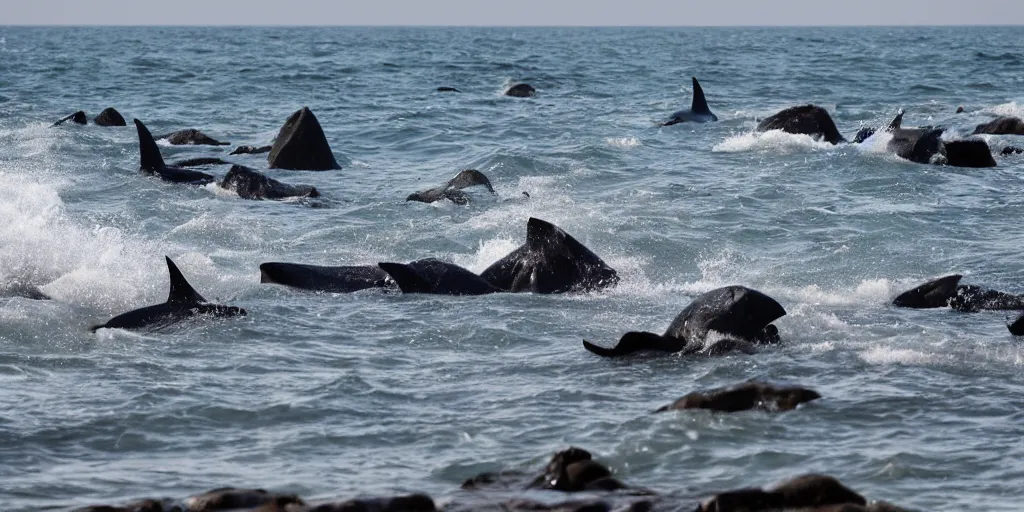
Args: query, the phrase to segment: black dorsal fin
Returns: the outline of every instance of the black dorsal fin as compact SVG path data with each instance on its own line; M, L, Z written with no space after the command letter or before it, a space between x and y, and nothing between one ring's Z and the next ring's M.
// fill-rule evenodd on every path
M159 149L151 133L140 120L136 119L134 121L137 128L140 152L140 169L148 171L158 171L164 169L166 166L162 157Z
M183 275L170 258L165 256L170 276L170 289L167 303L203 303L207 302L187 281Z
M898 113L895 117L890 123L886 131L891 131L896 130L901 128L902 120L905 112L901 108Z
M692 77L693 85L693 99L691 107L691 111L696 114L712 114L706 100L705 95L696 77Z

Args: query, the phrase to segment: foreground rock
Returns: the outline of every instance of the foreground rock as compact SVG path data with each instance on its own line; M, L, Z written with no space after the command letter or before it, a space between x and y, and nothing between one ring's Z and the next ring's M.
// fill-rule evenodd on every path
M698 505L697 512L776 512L785 511L818 512L899 512L903 510L887 503L878 502L871 504L861 495L845 486L836 479L827 475L809 474L791 479L776 486L765 489L755 488L747 488L720 493Z

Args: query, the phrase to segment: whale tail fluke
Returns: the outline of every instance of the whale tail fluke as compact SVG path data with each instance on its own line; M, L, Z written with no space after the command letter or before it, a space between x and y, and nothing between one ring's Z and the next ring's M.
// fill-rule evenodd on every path
M429 293L433 287L411 266L406 264L397 263L379 262L378 267L389 275L398 286L403 293Z
M655 351L660 352L677 352L685 347L685 341L670 338L650 332L628 332L622 336L615 347L609 348L599 346L586 340L583 341L584 349L603 357L619 357L633 354L639 352Z
M712 114L707 103L704 92L696 77L692 77L693 89L693 97L691 111L696 114L701 114L710 115Z
M134 122L136 126L139 140L140 156L140 169L153 172L158 171L165 168L166 166L156 142L151 133L143 123L139 120L135 118Z
M165 256L170 276L170 289L167 303L203 303L207 302L187 281L183 275L170 258Z

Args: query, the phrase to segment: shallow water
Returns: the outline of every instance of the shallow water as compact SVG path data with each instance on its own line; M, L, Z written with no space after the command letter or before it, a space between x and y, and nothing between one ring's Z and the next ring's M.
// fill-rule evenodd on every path
M868 496L923 510L1017 510L1024 485L1024 351L1003 325L1008 313L896 310L886 304L896 293L930 277L958 271L971 283L1021 293L1024 157L1002 157L994 170L914 165L886 153L882 136L860 146L830 146L798 135L751 133L757 120L793 104L826 106L847 137L863 125L881 125L905 107L905 125L948 125L954 137L997 115L1024 115L1024 30L1017 28L542 29L336 28L0 28L0 35L0 274L0 282L39 285L54 301L0 298L0 495L4 510L32 510L156 496L182 496L224 485L256 486L324 498L421 490L442 498L477 471L537 467L553 452L572 443L595 452L623 481L668 493L702 497L727 488L764 484L809 471L832 474ZM624 278L616 289L584 295L402 296L371 291L345 295L311 294L258 283L260 261L359 265L437 256L479 271L521 243L530 216L555 222L603 257ZM170 185L139 174L135 129L48 125L80 108L92 117L108 105L145 122L155 134L192 127L234 144L268 144L288 115L305 104L314 109L344 170L325 172L267 171L274 179L317 186L322 200L249 202L223 190ZM749 285L776 297L789 313L777 323L786 343L759 353L711 359L659 358L607 361L582 350L582 337L609 345L627 330L661 331L695 295L728 283ZM166 254L205 297L248 309L248 316L144 333L86 329L123 311L164 300L167 292ZM689 391L732 384L752 378L814 387L825 397L790 414L649 413ZM442 183L463 168L478 168L491 178L499 197L476 193L472 205L404 203L407 194ZM658 127L669 113L689 106L692 75L698 76L720 123ZM225 155L230 148L164 147L165 159ZM502 97L503 89L522 80L538 87L533 100ZM229 157L252 167L266 167L265 155ZM988 137L995 150L1024 139ZM435 93L441 85L459 87L461 94Z

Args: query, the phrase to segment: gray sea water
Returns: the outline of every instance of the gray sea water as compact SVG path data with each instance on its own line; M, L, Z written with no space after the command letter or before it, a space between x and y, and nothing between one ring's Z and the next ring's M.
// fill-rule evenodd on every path
M831 146L803 136L752 133L757 120L795 104L825 106L848 137L863 125L881 125L905 107L904 125L947 125L953 138L998 115L1024 115L1024 28L605 28L0 28L0 285L35 284L55 300L0 299L0 509L33 510L194 493L225 485L256 486L323 499L421 490L442 499L480 470L535 468L570 443L590 449L625 482L694 498L810 472L829 473L867 496L922 510L1020 510L1024 479L1024 351L1003 325L1009 313L897 310L887 304L897 292L945 273L964 273L966 282L1024 293L1024 157L1000 157L994 169L960 169L907 163L886 152L883 135L862 146ZM439 257L479 271L521 243L529 216L554 222L602 256L623 277L620 286L600 293L548 296L528 294L450 297L363 292L345 295L306 293L259 283L258 264L269 260L334 265ZM246 201L218 188L171 185L140 174L134 128L49 127L53 121L82 108L92 117L109 105L157 133L192 127L233 144L268 144L289 114L306 104L316 113L344 170L324 172L267 171L281 181L316 185L324 198L305 202ZM661 331L695 295L728 284L746 284L777 298L789 313L777 323L785 343L757 354L698 359L675 357L606 361L583 350L581 338L609 345L627 330ZM249 310L248 317L196 323L154 332L86 329L120 312L165 300L168 284L163 255L171 256L201 294ZM790 413L649 413L688 392L753 379L814 387L824 398ZM443 182L463 168L478 168L492 179L499 198L477 194L471 205L405 203L407 194ZM657 127L672 112L690 106L690 76L698 76L720 123ZM224 156L229 148L162 146L165 157ZM540 91L532 100L503 97L503 89L524 80ZM266 168L265 155L230 157L256 168ZM1024 141L1007 136L987 138L995 149ZM436 86L458 86L462 94L435 93Z

